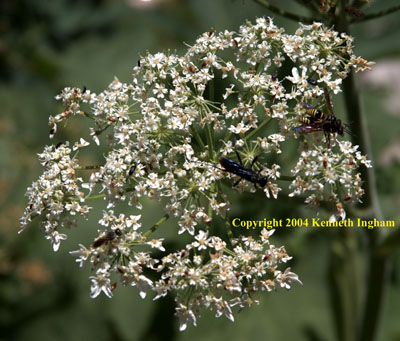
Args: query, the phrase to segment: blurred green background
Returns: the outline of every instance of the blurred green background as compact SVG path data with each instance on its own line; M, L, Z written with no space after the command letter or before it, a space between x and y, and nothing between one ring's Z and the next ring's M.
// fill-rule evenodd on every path
M102 207L101 203L89 222L84 222L69 232L69 238L55 254L35 224L18 236L18 220L26 204L24 191L42 173L36 154L42 151L44 145L65 140L73 141L85 133L85 127L71 124L60 130L54 142L49 140L48 117L63 110L54 97L66 86L86 87L95 92L101 91L116 77L125 82L130 82L133 67L142 53L168 50L182 52L186 49L184 43L192 44L198 35L213 28L217 30L237 30L244 21L265 15L274 16L276 25L285 27L286 32L294 32L298 24L271 13L251 0L155 0L146 3L138 0L58 0L54 1L24 0L3 0L0 4L0 270L0 340L202 340L206 334L209 340L229 339L233 341L253 338L264 340L335 340L335 335L329 291L329 251L335 231L278 230L274 236L274 245L283 245L294 258L290 265L303 281L304 286L274 293L264 293L260 296L261 304L235 315L235 324L205 311L197 326L179 333L177 320L174 316L174 301L170 298L154 302L149 297L145 300L140 299L135 288L118 287L111 300L102 295L94 300L89 297L90 269L80 270L68 252L77 249L77 243L89 244L93 239ZM373 155L368 155L373 161L378 185L379 199L386 219L398 218L400 205L400 82L400 11L388 16L352 26L352 34L355 38L356 54L377 62L373 71L357 77L370 132ZM272 203L247 195L236 197L230 216L255 219L315 216L315 212L294 201L283 200ZM380 330L380 340L400 340L400 326L396 317L400 300L399 253L394 255ZM143 212L145 225L152 226L163 214L162 209L150 202ZM372 1L366 12L388 8L399 1ZM294 1L285 1L286 10L306 15L307 11ZM340 96L335 96L335 112L346 120ZM161 228L171 231L169 238L174 239L176 225L171 221ZM321 210L320 216L326 218L330 214ZM285 155L290 164L295 156ZM362 252L358 255L361 263L365 256ZM100 154L91 160L102 160ZM364 243L362 235L357 242Z

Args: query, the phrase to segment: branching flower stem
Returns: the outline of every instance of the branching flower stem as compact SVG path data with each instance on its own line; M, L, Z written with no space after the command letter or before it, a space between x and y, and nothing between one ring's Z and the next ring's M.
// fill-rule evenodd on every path
M213 143L214 139L213 138L213 130L210 123L207 123L205 126L206 137L208 146L208 150L209 156L212 161L214 153ZM203 105L202 105L200 110L203 111L204 114L207 115L207 107Z
M190 127L190 130L195 138L197 142L202 150L205 150L205 146L200 136L197 131L192 124Z
M231 225L229 220L228 217L227 217L225 221L225 225L227 230L227 234L229 238L230 242L231 241L234 239L234 235L233 234Z
M369 279L366 281L367 286L362 319L357 337L361 340L371 341L376 339L378 330L378 326L381 319L385 289L388 277L388 272L390 261L389 257L378 253L379 240L382 238L380 229L375 231L368 231L369 247L369 261L367 275ZM362 111L360 101L359 94L356 88L353 71L348 78L343 81L345 105L349 116L354 123L355 143L359 145L362 152L371 157L370 140L365 118ZM369 218L383 219L378 199L374 170L370 169L361 169L362 176L365 181L365 198L363 206L370 209ZM340 12L337 24L337 30L350 34L349 24L346 19L346 14L344 10L346 1L341 0Z
M98 170L103 166L99 165L89 165L87 166L80 166L75 169L77 170Z
M89 197L85 198L85 202L88 201L92 201L102 199L105 197L105 194L98 194L100 195L96 195ZM75 199L71 199L71 201L78 201L81 199L77 198L73 198Z
M148 237L157 230L160 225L161 225L169 219L169 215L167 214L165 214L162 218L151 227L148 231L143 234L143 237L147 238Z
M269 124L272 120L273 119L268 119L270 120L264 120L257 128L253 130L248 134L245 136L243 140L246 141L247 141L253 137L254 135L258 133Z
M354 18L350 19L350 23L361 23L369 20L374 19L385 16L389 14L393 13L399 10L400 10L400 5L397 5L375 13L368 14L361 18Z
M268 1L264 0L255 0L255 2L266 8L272 12L283 17L293 20L297 22L309 23L309 24L313 22L314 21L318 21L316 20L318 19L301 16L298 15L284 10L269 3Z
M296 178L293 176L291 176L281 175L278 179L278 180L287 181L292 181Z

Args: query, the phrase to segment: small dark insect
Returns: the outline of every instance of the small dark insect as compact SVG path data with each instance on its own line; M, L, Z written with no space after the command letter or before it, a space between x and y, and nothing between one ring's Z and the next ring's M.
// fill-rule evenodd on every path
M267 182L267 178L260 176L260 172L256 173L251 169L256 161L257 157L254 158L251 164L250 168L245 168L240 157L239 153L235 150L239 163L239 164L234 161L230 159L225 157L220 157L219 162L224 169L226 171L233 174L237 175L241 178L235 182L234 186L238 185L242 179L244 179L254 184L257 189L257 183L261 188L266 186Z
M355 7L344 7L345 11L350 15L357 18L361 18L365 16L365 15L362 11Z
M60 142L56 144L58 145L55 146L55 149L58 149L62 144L63 146L64 142Z
M137 63L137 66L140 67L141 66L140 59L139 59Z
M271 80L273 81L277 81L278 77L278 73L276 70L271 76Z
M87 89L86 86L83 86L82 93L83 95L85 93Z
M328 165L328 160L325 156L323 160L323 165L326 170Z
M50 131L50 136L54 136L56 132L56 129L55 128L51 128Z
M132 165L129 170L128 175L129 176L131 176L134 172L136 169L136 165Z
M316 80L312 79L307 79L307 81L310 85L315 86L318 84Z
M122 231L118 228L114 230L116 231L109 231L106 235L95 240L92 245L93 248L97 248L101 246L107 242L114 240L117 236L121 236L122 235Z

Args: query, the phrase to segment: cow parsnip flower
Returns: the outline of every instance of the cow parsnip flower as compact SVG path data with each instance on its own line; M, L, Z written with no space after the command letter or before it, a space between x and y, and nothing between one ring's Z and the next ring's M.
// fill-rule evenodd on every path
M64 103L64 112L49 118L50 137L56 136L59 124L71 120L89 119L93 123L86 135L77 142L47 146L38 157L45 171L27 190L29 203L20 221L22 230L37 216L42 217L41 228L56 252L67 236L63 228L74 225L78 216L89 218L91 200L104 199L105 206L93 244L72 252L80 266L89 263L95 275L91 276L91 297L96 297L102 292L110 298L118 280L124 285L136 286L142 298L153 291L157 300L169 293L175 294L181 330L196 322L203 308L214 310L217 318L223 315L234 321L232 307L238 305L240 309L257 303L255 292L283 288L290 289L293 283L302 284L297 275L283 265L291 259L284 247L277 247L268 242L273 231L261 230L259 238L245 237L225 239L211 233L210 226L218 215L229 223L227 215L232 204L224 193L223 184L239 180L235 174L221 171L218 161L220 157L234 158L237 151L248 169L257 155L252 171L266 178L264 190L266 198L277 198L281 189L277 181L290 172L285 165L268 162L270 155L285 153L285 141L297 137L293 128L299 125L299 117L305 113L301 102L311 102L316 106L323 106L323 88L332 94L340 93L342 81L353 67L358 71L368 69L371 63L353 54L353 38L317 23L300 26L294 34L289 34L274 24L271 18L258 18L254 24L248 21L237 32L212 30L201 35L182 57L173 53L147 53L134 68L132 81L126 84L114 79L107 89L97 94L87 89L65 88L56 98ZM329 148L320 133L306 136L297 164L292 170L291 196L306 194L305 202L318 207L320 200L334 200L340 208L340 217L345 216L341 201L360 200L363 193L357 167L361 165L371 167L371 162L347 141L332 141ZM176 219L176 235L185 234L191 240L182 249L165 251L165 238L149 238L170 216ZM149 198L164 206L166 214L150 230L142 225L140 210ZM108 149L103 165L81 166L80 152L104 144ZM225 88L220 101L214 100L213 83L218 77ZM254 192L261 189L243 179L235 188L240 191ZM295 64L291 74L282 75L278 71L286 59ZM123 202L133 207L135 212L117 214ZM77 176L84 171L90 171L89 175Z

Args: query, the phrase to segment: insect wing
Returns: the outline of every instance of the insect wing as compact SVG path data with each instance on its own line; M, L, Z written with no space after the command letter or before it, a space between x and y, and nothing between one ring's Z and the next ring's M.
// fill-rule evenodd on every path
M309 133L313 132L322 131L324 130L324 126L322 125L304 125L306 126L295 127L293 130L298 133Z
M309 104L304 102L300 102L302 106L308 109L315 109L315 107Z
M107 240L106 238L102 237L103 238L99 238L94 241L92 245L93 248L97 248L104 244Z
M347 133L349 135L353 137L357 137L356 136L350 129L348 124L342 124L343 128L343 131Z

